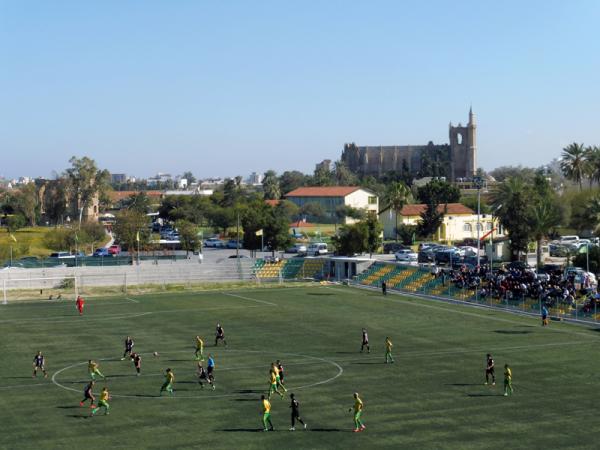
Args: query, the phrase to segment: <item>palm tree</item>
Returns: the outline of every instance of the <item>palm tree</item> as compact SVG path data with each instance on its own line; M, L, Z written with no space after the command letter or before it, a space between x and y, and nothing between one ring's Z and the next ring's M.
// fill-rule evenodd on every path
M553 207L552 203L546 199L541 199L532 207L529 219L529 224L532 234L536 241L537 251L536 249L537 268L541 267L542 263L542 241L549 233L552 228L560 224L561 217L557 208Z
M586 171L586 150L583 144L572 143L563 149L562 158L560 165L562 171L565 177L579 184L580 192L582 189L582 180Z
M587 173L590 183L590 189L593 181L600 183L600 146L588 146L586 149Z
M394 233L396 242L398 239L398 217L402 208L412 200L411 190L402 182L394 182L389 184L384 195L384 204L386 204L388 208L392 208L395 212L396 221Z

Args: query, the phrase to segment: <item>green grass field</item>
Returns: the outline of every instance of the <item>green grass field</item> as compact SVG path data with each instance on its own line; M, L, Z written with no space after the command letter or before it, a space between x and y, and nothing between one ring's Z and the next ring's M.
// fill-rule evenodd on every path
M379 293L343 287L305 287L160 294L131 297L88 298L84 317L77 316L73 303L16 303L0 307L0 448L219 448L230 449L257 448L353 448L470 449L597 448L597 402L600 395L600 363L595 353L600 334L593 329L558 323L542 329L537 318L391 295L384 298ZM296 395L309 430L289 431L289 399L272 398L275 432L263 433L261 427L259 396L266 390L269 363L280 358L285 366L287 388ZM78 407L87 378L86 360L98 359L112 395L110 415L89 418L89 408ZM201 389L195 380L194 335L202 335L216 360L216 390ZM131 361L121 361L123 339L128 333L134 337L137 351L143 353L142 376L137 378ZM347 411L357 390L366 404L363 417L367 430L352 434L352 415ZM39 348L46 354L49 379L31 378L32 358ZM483 386L485 354L490 351L497 362L497 387ZM173 367L176 377L174 397L157 397L166 367ZM515 396L502 397L502 367L507 361L513 369ZM394 342L395 364L383 365L383 341L388 334ZM216 322L223 323L229 348L212 347ZM362 326L369 328L372 354L359 354ZM100 380L95 393L105 384Z

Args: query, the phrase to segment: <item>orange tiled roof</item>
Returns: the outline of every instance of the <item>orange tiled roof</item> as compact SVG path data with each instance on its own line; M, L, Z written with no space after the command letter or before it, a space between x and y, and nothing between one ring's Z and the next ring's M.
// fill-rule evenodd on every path
M438 212L444 212L445 209L447 214L466 214L471 215L476 213L473 210L462 204L458 203L449 203L447 204L440 204L437 208ZM425 210L427 206L426 204L410 204L404 206L400 212L400 216L420 216Z
M361 187L355 186L325 186L321 187L300 187L286 194L285 197L344 197L362 188Z
M265 200L265 203L270 206L274 207L278 205L280 202L280 200L274 199L267 199L269 200Z

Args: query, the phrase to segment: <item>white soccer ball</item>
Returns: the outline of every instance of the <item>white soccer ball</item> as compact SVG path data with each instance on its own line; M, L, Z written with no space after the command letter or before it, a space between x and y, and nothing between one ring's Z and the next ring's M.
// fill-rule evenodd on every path
M159 355L159 353L155 351L154 353L153 351L153 355L156 357L160 356Z

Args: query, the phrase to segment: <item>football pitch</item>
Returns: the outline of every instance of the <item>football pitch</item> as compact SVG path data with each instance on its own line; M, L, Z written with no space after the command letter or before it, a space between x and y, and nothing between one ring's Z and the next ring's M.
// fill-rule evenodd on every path
M353 448L470 449L597 448L600 364L596 352L600 336L596 329L555 322L542 329L539 319L465 306L344 287L316 285L312 287L253 288L226 291L167 293L127 297L87 298L84 316L79 318L73 301L17 303L0 306L0 449L37 448L222 448L226 449L265 448ZM260 396L267 392L269 365L278 358L284 364L286 389L296 395L307 430L290 431L289 398L271 398L274 432L262 432ZM78 406L88 379L87 360L96 359L107 380L96 382L95 395L106 385L111 393L110 416L101 412L90 419L90 408ZM205 338L204 354L215 357L215 390L200 387L195 376L195 335ZM136 351L142 354L142 375L137 377L131 360L121 361L125 336L132 335ZM365 431L353 434L352 393L359 392L364 403ZM33 356L40 349L45 355L49 378L31 378ZM496 363L496 386L484 386L485 353L492 353ZM175 371L175 395L158 396L167 366ZM505 362L513 369L514 396L503 397L502 374ZM384 364L384 340L388 335L394 343L395 364ZM222 323L228 347L213 347L216 322ZM362 327L368 328L372 353L359 353Z

